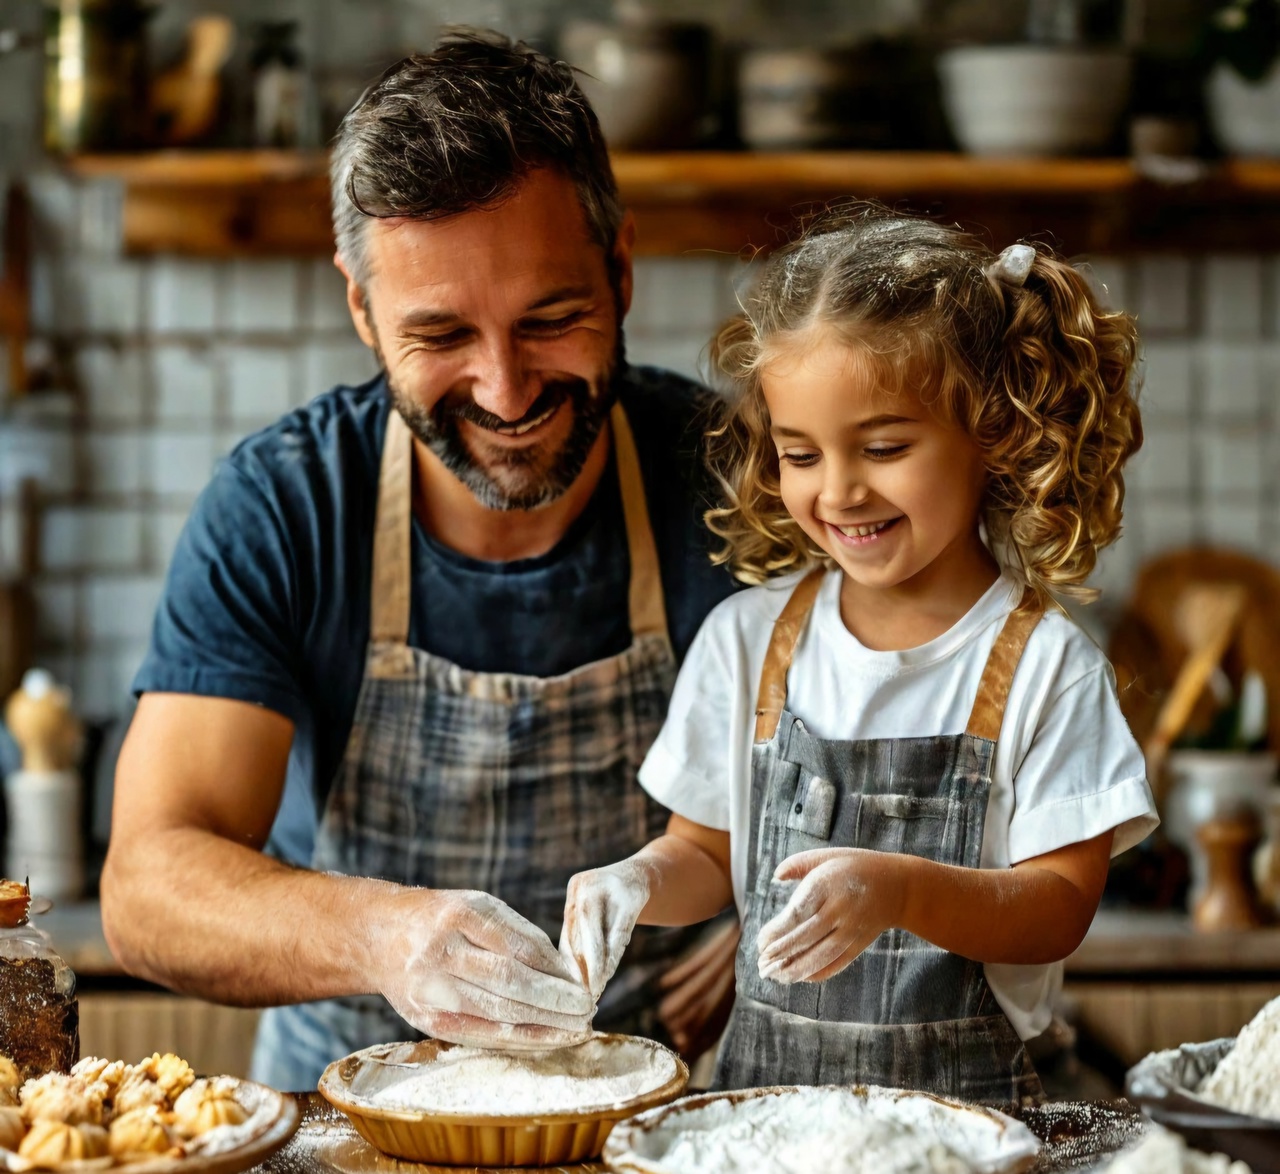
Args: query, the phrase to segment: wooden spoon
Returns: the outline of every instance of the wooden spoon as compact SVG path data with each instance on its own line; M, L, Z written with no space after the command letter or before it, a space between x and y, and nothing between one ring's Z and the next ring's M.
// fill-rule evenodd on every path
M1157 717L1155 726L1144 747L1148 776L1159 803L1163 795L1162 772L1169 749L1185 727L1199 698L1230 644L1247 602L1247 590L1239 584L1197 583L1188 586L1179 605L1177 619L1179 628L1187 641L1189 652Z

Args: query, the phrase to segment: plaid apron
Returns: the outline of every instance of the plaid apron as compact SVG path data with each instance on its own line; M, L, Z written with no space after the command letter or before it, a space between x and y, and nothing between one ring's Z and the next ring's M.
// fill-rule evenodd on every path
M846 741L817 739L786 707L786 673L825 572L816 570L798 584L775 625L761 677L753 755L751 834L744 925L737 961L737 999L721 1050L714 1087L731 1088L778 1084L872 1084L921 1090L1009 1108L1042 1101L1043 1091L1025 1049L986 981L982 964L960 957L900 929L887 930L841 973L820 983L777 984L758 974L756 941L760 928L783 908L798 883L773 881L776 865L799 851L838 846L908 853L950 865L979 867L994 750L1013 673L1041 612L1019 611L1009 615L988 659L967 729L962 735Z
M390 412L383 454L373 552L371 642L349 742L320 821L311 867L430 888L483 890L496 896L558 940L568 880L575 872L624 859L664 831L669 814L636 784L637 771L664 718L676 674L658 564L634 441L622 407L613 408L611 421L631 567L629 602L633 644L624 652L552 678L472 672L408 644L411 576L412 439L398 411ZM252 1068L255 1078L281 1089L313 1089L324 1067L334 1059L376 1043L423 1038L379 996L358 996L270 1009L262 1017ZM657 1023L650 983L686 947L694 931L640 928L598 1011L595 1024L603 1030L653 1031Z

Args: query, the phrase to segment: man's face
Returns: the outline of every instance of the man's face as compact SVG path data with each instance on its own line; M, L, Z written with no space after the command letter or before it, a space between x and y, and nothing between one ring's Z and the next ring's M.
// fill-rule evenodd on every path
M621 230L612 261L591 237L573 183L561 173L545 169L532 172L510 198L493 207L433 221L372 220L365 238L370 278L363 290L348 278L348 299L358 332L383 363L395 403L417 438L490 509L531 509L558 498L578 476L611 407L611 378L621 356L621 320L631 296L630 221Z

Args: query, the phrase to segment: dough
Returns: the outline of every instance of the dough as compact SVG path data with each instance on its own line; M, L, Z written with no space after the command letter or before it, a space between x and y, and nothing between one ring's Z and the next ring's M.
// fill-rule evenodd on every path
M16 1150L25 1132L25 1125L19 1108L6 1106L0 1108L0 1149Z
M36 1165L52 1169L67 1162L78 1161L107 1156L107 1131L100 1126L90 1124L76 1125L42 1119L35 1122L20 1144L18 1153Z
M178 1097L174 1104L174 1113L177 1125L187 1136L196 1136L218 1126L242 1124L249 1115L234 1097L235 1082L224 1078L197 1080Z
M117 1161L124 1162L163 1155L174 1149L175 1141L156 1109L144 1109L133 1110L115 1118L110 1125L108 1143L109 1152Z
M79 1077L56 1072L51 1072L28 1081L22 1087L20 1094L23 1115L29 1123L44 1120L75 1125L82 1124L101 1125L103 1113L102 1097Z

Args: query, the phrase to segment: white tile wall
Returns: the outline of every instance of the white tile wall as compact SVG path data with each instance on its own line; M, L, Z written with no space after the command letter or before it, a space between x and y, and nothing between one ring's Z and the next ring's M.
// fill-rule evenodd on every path
M138 423L144 418L147 406L147 392L144 355L139 346L102 343L82 347L75 354L75 373L90 422Z
M272 422L294 405L295 351L281 347L234 347L226 352L226 363L229 392L229 413L232 424L246 432Z
M288 332L296 329L298 318L298 296L300 264L292 260L236 260L229 265L225 322L229 330L243 334Z
M213 427L218 405L218 360L213 348L207 344L187 345L164 345L153 346L151 357L156 419L165 423L188 423Z
M1204 325L1206 333L1217 338L1251 339L1261 335L1263 303L1263 264L1259 257L1211 256L1205 262L1203 287Z
M132 575L118 577L96 576L87 580L85 590L86 621L95 638L106 641L142 641L148 636L163 584L162 577Z
M207 482L215 460L246 434L338 383L362 383L375 364L351 327L342 279L326 258L219 264L173 258L134 261L88 253L82 196L50 188L40 213L53 235L78 231L80 248L44 249L35 260L37 328L69 349L78 397L41 397L0 419L0 486L23 471L38 476L47 495L42 517L41 658L69 675L90 715L122 710L132 675L141 659L163 576L192 501ZM1105 590L1102 603L1079 614L1099 634L1117 612L1140 564L1154 553L1201 540L1280 558L1280 258L1159 256L1096 258L1091 279L1106 285L1109 303L1136 313L1143 337L1145 446L1128 471L1129 492L1123 538L1102 556L1092 582ZM749 268L731 257L695 256L638 260L634 306L626 326L630 359L696 375L713 331L734 308L734 282L745 282Z
M1245 423L1257 423L1263 411L1265 375L1264 356L1261 348L1235 342L1203 343L1200 353L1200 373L1204 414L1209 417Z
M1149 338L1159 334L1189 331L1192 324L1192 269L1190 260L1184 257L1160 255L1138 258L1135 267L1135 301L1127 309L1136 314L1140 330Z
M136 494L144 488L147 478L148 434L139 429L90 432L82 437L85 474L83 488L89 494L106 496Z
M333 332L355 336L346 299L346 282L331 260L326 258L313 260L307 263L306 278L307 290L304 315L306 326L312 331L323 334Z
M147 487L152 494L194 499L208 482L216 459L220 453L213 430L199 431L182 431L166 428L157 428L148 438L150 461L150 475Z
M150 274L150 328L157 333L186 332L197 334L208 334L219 327L218 304L225 267L214 262L164 259L153 264Z
M1166 415L1185 420L1191 412L1195 393L1194 355L1191 343L1166 339L1156 339L1143 344L1144 365L1143 380L1140 402L1144 418L1150 415Z

